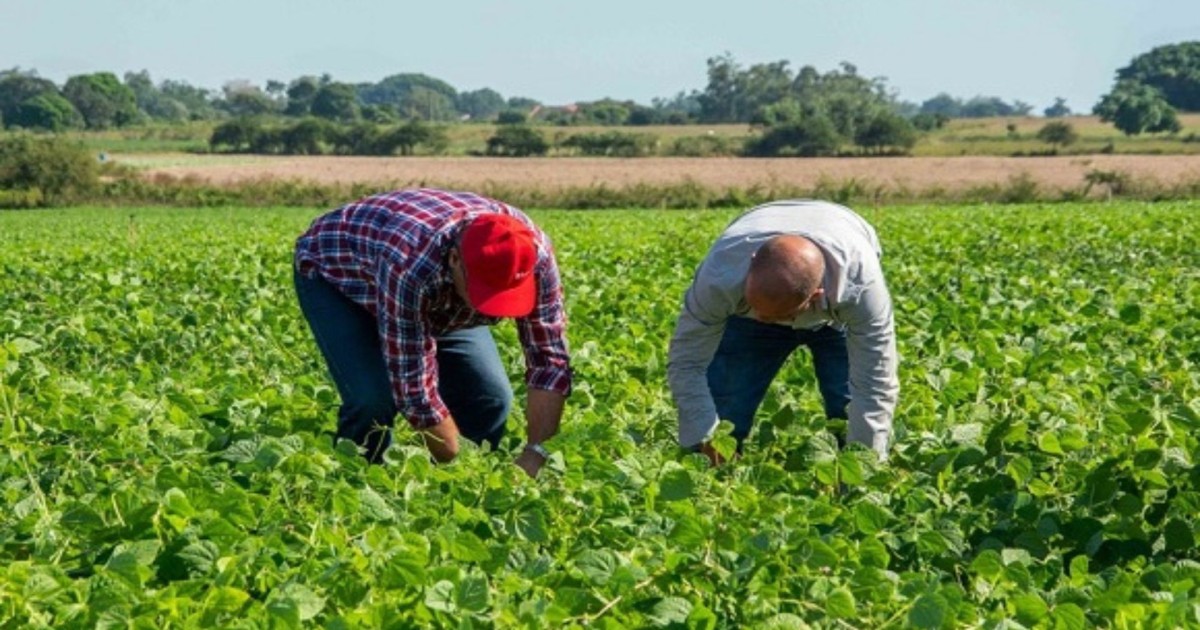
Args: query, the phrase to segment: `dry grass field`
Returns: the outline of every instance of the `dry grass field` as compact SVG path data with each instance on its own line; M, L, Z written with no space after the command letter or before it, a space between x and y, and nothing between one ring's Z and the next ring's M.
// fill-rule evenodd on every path
M149 177L162 174L224 184L261 179L299 179L322 183L364 183L386 185L433 185L471 189L490 184L551 189L599 185L618 187L640 183L658 184L691 181L710 187L791 186L810 188L820 183L854 180L869 186L920 191L941 188L951 191L1007 182L1024 175L1044 186L1062 189L1081 186L1085 175L1092 170L1128 173L1131 178L1169 184L1200 179L1200 155L1111 155L1032 157L1022 158L987 156L885 158L752 159L748 158L558 158L254 156L146 154L114 156L117 161L143 170Z

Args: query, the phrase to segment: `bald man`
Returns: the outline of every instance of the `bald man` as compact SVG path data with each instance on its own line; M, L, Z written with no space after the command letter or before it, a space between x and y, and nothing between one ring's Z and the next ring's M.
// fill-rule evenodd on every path
M749 210L727 227L702 261L685 296L669 351L668 380L678 412L680 446L704 451L717 464L720 459L709 444L719 420L730 420L740 450L751 430L755 414L772 380L792 353L802 345L810 350L827 417L848 419L847 440L869 446L886 460L898 391L897 358L891 300L880 265L881 248L874 229L853 211L837 204L806 200L772 202Z

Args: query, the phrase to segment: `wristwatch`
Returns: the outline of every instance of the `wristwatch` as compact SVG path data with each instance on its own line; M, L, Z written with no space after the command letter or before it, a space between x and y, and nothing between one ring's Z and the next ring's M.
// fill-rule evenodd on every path
M550 456L549 451L539 443L529 443L524 448L524 450L533 452L541 456L544 460L548 460Z

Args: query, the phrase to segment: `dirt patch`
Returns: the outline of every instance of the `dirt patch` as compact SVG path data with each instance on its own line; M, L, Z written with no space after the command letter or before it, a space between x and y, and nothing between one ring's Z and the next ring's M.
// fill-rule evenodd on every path
M1003 184L1025 175L1043 185L1061 189L1079 187L1088 171L1121 171L1136 179L1152 179L1162 184L1200 180L1200 156L1108 155L1022 158L969 156L965 157L760 159L740 158L476 158L288 156L254 156L252 160L228 156L130 156L116 157L153 174L200 178L219 185L258 179L298 179L326 183L375 183L401 186L432 185L471 189L488 183L557 189L601 184L618 187L639 183L672 183L690 180L707 186L744 188L755 185L789 185L810 188L822 182L838 182L855 179L867 185L918 191L940 187L950 191L991 184Z

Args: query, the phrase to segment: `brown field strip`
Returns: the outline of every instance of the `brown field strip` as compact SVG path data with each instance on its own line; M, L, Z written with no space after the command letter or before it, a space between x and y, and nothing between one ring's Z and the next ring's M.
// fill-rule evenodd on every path
M1014 158L977 156L953 157L764 159L738 158L508 158L276 156L131 155L114 157L143 169L149 175L163 174L179 177L193 177L219 185L259 179L297 179L325 183L373 183L403 186L432 185L471 188L486 184L553 189L601 185L620 187L641 183L659 184L692 181L710 187L788 186L811 187L823 182L841 182L854 179L866 185L917 191L941 188L950 191L991 184L1003 184L1024 174L1045 186L1063 189L1081 186L1087 173L1094 170L1123 172L1138 180L1151 180L1164 184L1200 180L1200 155L1106 155Z

